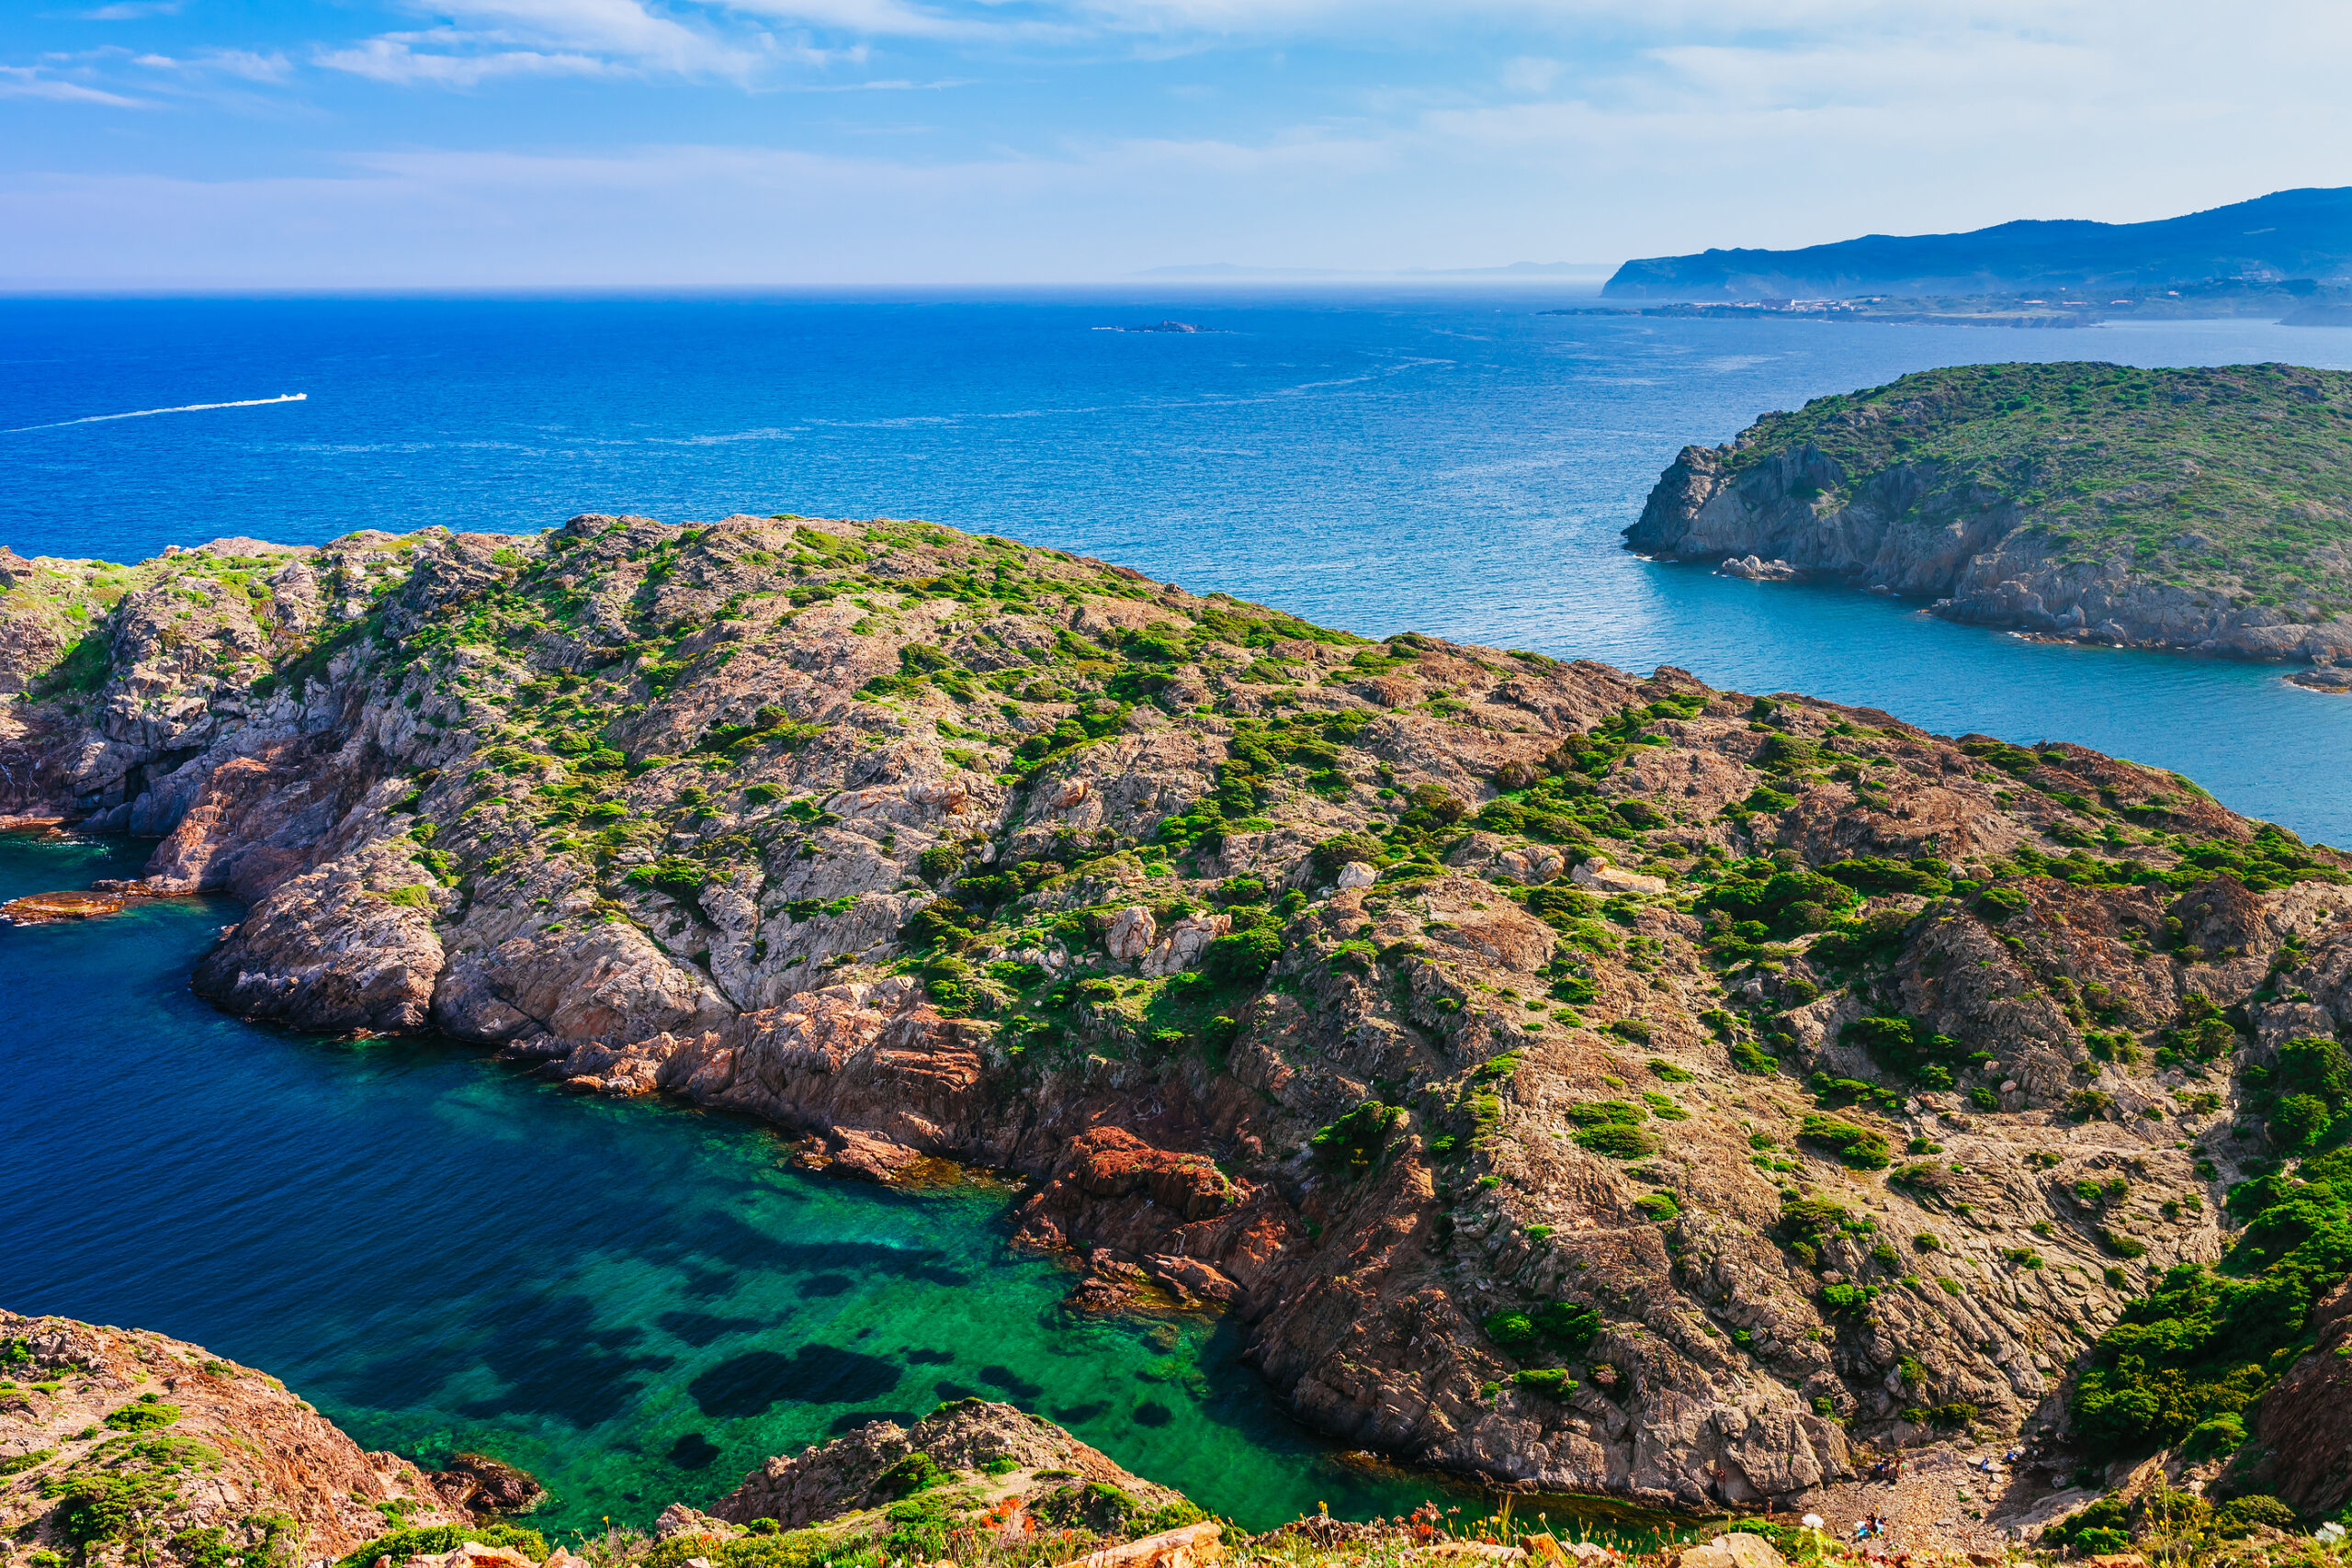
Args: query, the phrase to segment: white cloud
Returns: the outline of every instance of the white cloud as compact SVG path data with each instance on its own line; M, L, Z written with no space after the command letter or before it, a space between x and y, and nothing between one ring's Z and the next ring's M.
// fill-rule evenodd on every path
M116 0L116 3L103 5L86 12L77 13L79 19L97 21L130 21L178 14L184 7L185 0Z
M497 77L539 75L600 75L613 73L617 68L603 58L587 54L479 48L479 39L460 34L412 35L391 34L370 39L354 47L319 51L311 62L319 66L390 84L470 87ZM420 41L439 46L420 49Z
M150 102L97 88L52 75L37 67L0 66L0 97L17 97L123 107L151 107Z
M747 79L761 66L781 57L805 61L823 57L803 48L780 49L763 36L733 39L656 13L637 0L444 0L434 10L453 24L429 30L382 34L354 45L319 50L312 58L317 65L390 83L471 87L493 77L639 73Z
M131 62L141 67L191 75L220 74L257 83L282 83L290 76L295 65L283 52L262 53L239 50L214 50L187 58L151 53L135 56Z

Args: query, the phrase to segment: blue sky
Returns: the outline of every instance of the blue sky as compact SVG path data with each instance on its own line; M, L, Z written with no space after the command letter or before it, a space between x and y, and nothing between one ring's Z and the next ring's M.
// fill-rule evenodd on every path
M2337 3L1791 0L0 0L0 288L556 286L1013 282L1110 279L1185 263L1380 271L1564 262L1972 227L2016 217L2155 218L2296 186L2352 184L2352 8Z

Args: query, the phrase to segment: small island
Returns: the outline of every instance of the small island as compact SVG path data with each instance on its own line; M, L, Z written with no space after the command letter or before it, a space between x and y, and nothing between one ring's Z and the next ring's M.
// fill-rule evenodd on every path
M2085 362L1958 367L1906 376L1884 387L1815 400L1798 412L1768 413L1724 447L1687 447L1661 478L1626 538L1631 548L1659 558L1715 562L1726 573L1761 579L1815 576L1924 601L1943 617L2055 637L2332 666L2352 651L2352 375L2280 365L2157 370Z

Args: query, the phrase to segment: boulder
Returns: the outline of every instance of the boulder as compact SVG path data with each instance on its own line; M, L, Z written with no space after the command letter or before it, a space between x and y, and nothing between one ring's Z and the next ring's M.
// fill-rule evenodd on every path
M1682 1549L1673 1560L1675 1568L1785 1568L1784 1561L1773 1547L1760 1537L1746 1532L1727 1532L1698 1544Z
M1105 936L1105 946L1113 957L1125 961L1131 961L1144 957L1154 946L1157 934L1156 923L1149 911L1139 907L1121 908L1113 918Z

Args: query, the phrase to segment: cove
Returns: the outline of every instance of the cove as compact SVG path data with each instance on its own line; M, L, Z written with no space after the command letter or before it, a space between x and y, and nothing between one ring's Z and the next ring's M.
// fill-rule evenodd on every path
M10 1001L0 1043L0 1297L13 1309L159 1330L275 1373L365 1445L434 1461L475 1449L531 1469L553 1494L530 1522L548 1532L647 1524L672 1500L707 1506L761 1461L885 1415L909 1421L944 1400L977 1394L1050 1416L1126 1466L1255 1529L1328 1505L1341 1517L1395 1516L1443 1491L1432 1480L1350 1465L1279 1412L1227 1328L1069 1318L1057 1308L1069 1278L1055 1263L1005 1247L1007 1187L905 1193L810 1177L788 1167L789 1143L761 1125L649 1103L583 1100L452 1043L420 1039L334 1042L264 1030L217 1013L188 992L187 973L233 905L176 899L106 920L0 930L0 990ZM147 845L0 838L0 899L136 873Z

